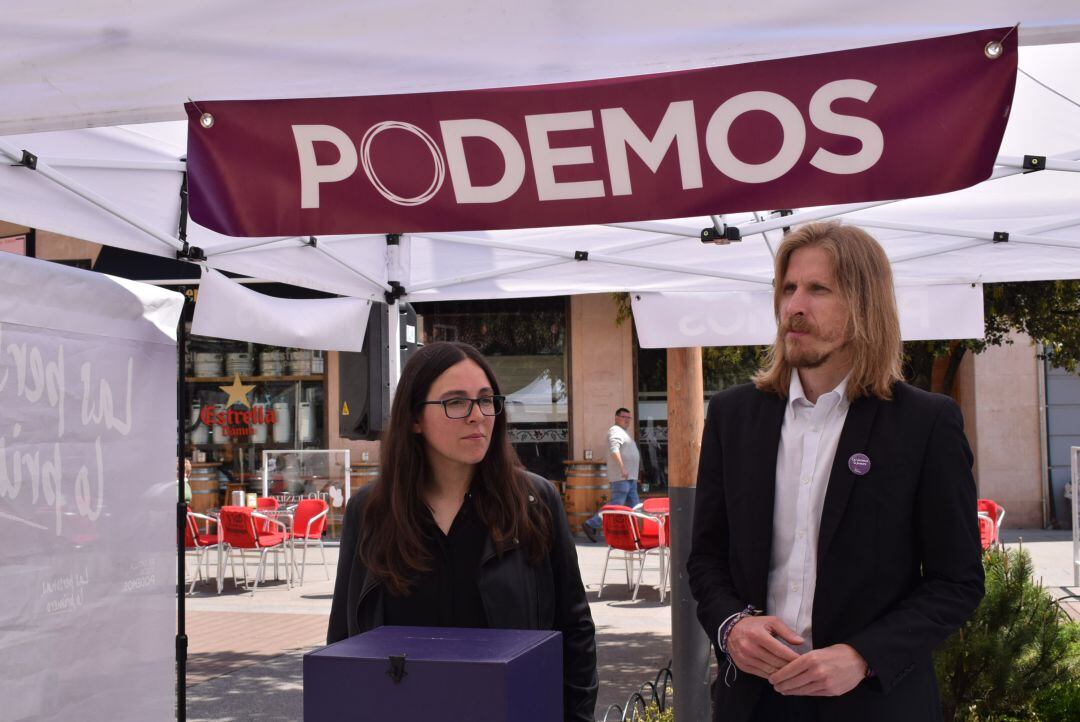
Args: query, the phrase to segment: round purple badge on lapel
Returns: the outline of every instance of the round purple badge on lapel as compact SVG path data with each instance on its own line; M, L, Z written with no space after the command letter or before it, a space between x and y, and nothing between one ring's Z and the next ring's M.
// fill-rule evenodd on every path
M860 476L865 475L871 469L871 463L869 457L861 453L857 453L848 458L848 467L851 472Z

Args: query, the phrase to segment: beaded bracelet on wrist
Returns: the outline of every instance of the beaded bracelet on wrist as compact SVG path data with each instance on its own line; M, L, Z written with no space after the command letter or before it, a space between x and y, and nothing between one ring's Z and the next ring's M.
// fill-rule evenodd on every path
M745 609L734 616L726 623L722 631L720 642L720 649L723 654L728 654L727 642L731 631L737 622L746 617L760 614L759 610L755 609L752 605L748 605Z

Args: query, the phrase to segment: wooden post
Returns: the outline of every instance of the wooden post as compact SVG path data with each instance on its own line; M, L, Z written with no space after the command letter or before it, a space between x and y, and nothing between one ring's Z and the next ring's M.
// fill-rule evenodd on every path
M686 563L689 553L700 448L704 422L704 397L701 348L680 348L667 350L668 444L668 476L671 507L672 615L673 676L675 693L675 718L681 720L710 720L709 671L710 644L696 617L696 604L690 594L686 570Z
M676 348L667 350L668 441L668 472L669 486L675 488L694 488L696 484L701 439L704 423L704 395L702 369L702 354L700 348Z

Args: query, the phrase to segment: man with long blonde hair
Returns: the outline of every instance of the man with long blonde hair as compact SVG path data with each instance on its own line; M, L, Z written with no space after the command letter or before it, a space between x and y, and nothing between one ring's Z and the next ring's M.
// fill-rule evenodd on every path
M971 455L957 405L950 398L916 389L901 381L902 347L890 265L882 247L862 229L837 223L812 223L788 233L776 254L774 301L778 333L766 363L750 383L720 392L710 402L702 443L691 551L687 566L700 621L716 647L721 673L714 694L714 720L733 722L940 720L942 716L930 652L967 619L984 594Z

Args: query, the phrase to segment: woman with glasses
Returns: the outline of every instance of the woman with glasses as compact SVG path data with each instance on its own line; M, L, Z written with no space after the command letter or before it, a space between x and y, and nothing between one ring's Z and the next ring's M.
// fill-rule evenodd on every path
M381 475L377 483L359 490L347 504L328 634L328 644L382 625L548 629L562 632L565 720L593 720L597 689L594 628L578 567L576 552L559 495L550 482L523 469L510 444L502 394L491 368L477 350L468 344L440 342L421 347L405 366L394 397L389 425L381 444Z

